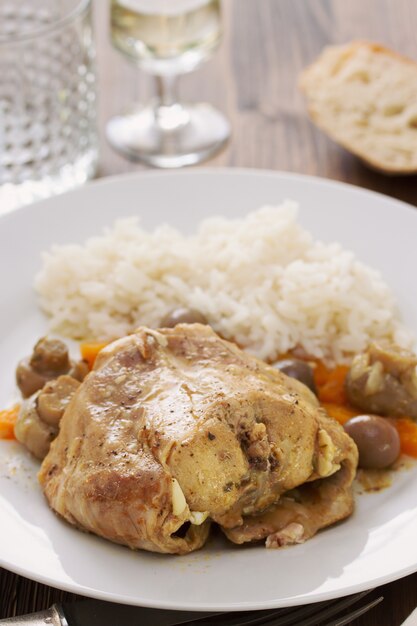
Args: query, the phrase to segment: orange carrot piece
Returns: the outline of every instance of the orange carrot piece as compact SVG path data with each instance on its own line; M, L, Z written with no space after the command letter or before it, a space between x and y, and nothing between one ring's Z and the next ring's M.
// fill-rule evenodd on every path
M327 402L322 402L321 404L328 414L342 425L348 421L348 420L361 414L361 412L349 407Z
M417 425L414 421L409 418L397 418L394 422L400 437L401 449L403 453L413 457L417 459Z
M21 405L17 404L10 408L0 411L0 439L15 439L14 428L18 415L20 407Z
M80 344L80 350L82 359L86 361L88 365L90 370L93 368L95 360L96 360L97 356L102 349L109 344L101 342L86 342Z
M318 395L320 402L326 402L339 405L343 405L346 404L345 381L349 368L347 366L341 365L327 372L327 379L326 379L322 370L316 377L320 382L316 382L318 389Z
M322 361L315 361L314 374L315 383L317 387L324 385L327 381L329 377L331 370L327 368L327 367Z

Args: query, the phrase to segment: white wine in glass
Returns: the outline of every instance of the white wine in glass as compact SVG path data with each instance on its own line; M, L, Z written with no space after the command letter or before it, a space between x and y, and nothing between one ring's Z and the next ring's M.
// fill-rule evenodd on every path
M107 136L112 146L129 158L141 160L158 167L179 167L196 163L212 155L226 142L230 134L230 125L222 114L208 104L181 104L176 97L177 75L193 70L212 55L222 38L220 0L112 0L111 11L111 31L113 45L142 69L155 76L157 85L157 100L146 106L137 106L127 113L113 117L107 125Z

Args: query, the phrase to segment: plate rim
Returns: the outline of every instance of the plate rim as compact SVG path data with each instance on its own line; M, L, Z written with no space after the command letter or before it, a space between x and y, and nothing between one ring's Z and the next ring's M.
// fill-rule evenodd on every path
M288 178L308 182L335 189L341 188L353 194L370 195L397 204L400 209L410 213L415 213L417 209L412 204L388 194L340 180L313 175L282 170L244 167L196 167L177 170L145 170L100 177L88 181L84 184L72 189L47 198L43 198L0 214L0 221L11 219L28 211L39 210L39 207L46 206L60 200L61 197L69 197L84 193L85 189L96 188L132 180L146 178L171 177L169 178L213 175L228 176L232 174L251 176L264 176L284 179Z
M83 586L69 583L56 584L53 579L45 576L34 577L23 568L18 568L5 567L0 560L0 566L6 570L40 584L63 591L76 594L87 598L110 602L134 607L174 611L205 612L216 612L253 611L275 609L314 604L356 594L370 589L369 585L365 582L351 585L345 588L342 593L331 591L323 592L306 601L302 596L287 600L263 601L256 602L252 601L241 603L229 603L205 604L200 602L196 604L188 603L189 604L166 602L151 602L144 600L133 601L130 597L101 591ZM410 566L398 572L394 575L387 574L373 579L371 588L379 587L396 581L417 572L417 562L414 566Z

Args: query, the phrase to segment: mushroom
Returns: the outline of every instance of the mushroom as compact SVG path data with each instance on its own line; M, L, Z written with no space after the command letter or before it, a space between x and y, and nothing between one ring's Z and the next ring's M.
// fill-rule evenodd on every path
M36 457L42 460L48 452L51 443L58 433L59 429L59 423L66 408L81 382L68 375L63 375L47 382L42 389L38 391L22 404L15 426L15 437Z
M62 416L73 395L80 384L76 379L68 375L63 375L54 380L47 382L38 395L37 406L37 410L41 420L51 426L58 427Z
M58 433L58 429L41 420L40 416L37 409L37 400L40 392L31 396L29 400L22 404L15 426L15 433L16 439L22 443L35 457L41 460L47 455L51 443Z
M354 406L370 414L395 417L407 416L417 419L417 376L416 372L417 356L394 345L387 345L372 343L367 351L354 358L346 378L346 392L349 402Z
M28 398L34 393L43 387L47 381L54 379L63 374L68 374L81 382L88 372L88 365L83 361L74 362L69 357L68 349L62 341L45 337L39 340L35 346L32 355L21 360L18 365L16 371L16 382L24 398Z

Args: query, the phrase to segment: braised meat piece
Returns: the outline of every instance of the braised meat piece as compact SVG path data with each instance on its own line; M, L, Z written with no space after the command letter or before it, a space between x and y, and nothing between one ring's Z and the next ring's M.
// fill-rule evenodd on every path
M346 379L346 388L347 396L351 404L367 413L395 417L407 416L417 419L417 376L416 372L417 358L414 354L393 345L387 345L372 343L367 351L354 358Z
M201 547L208 537L211 519L219 524L234 542L266 540L270 547L305 540L320 528L348 516L353 508L351 486L357 463L357 448L342 427L324 413L313 393L303 384L245 353L236 346L218 337L210 327L199 324L180 324L171 329L152 330L142 327L131 335L110 344L100 352L93 370L76 391L61 421L60 431L42 465L39 479L51 507L72 524L118 543L158 552L183 554ZM259 524L259 515L268 515L267 523Z

